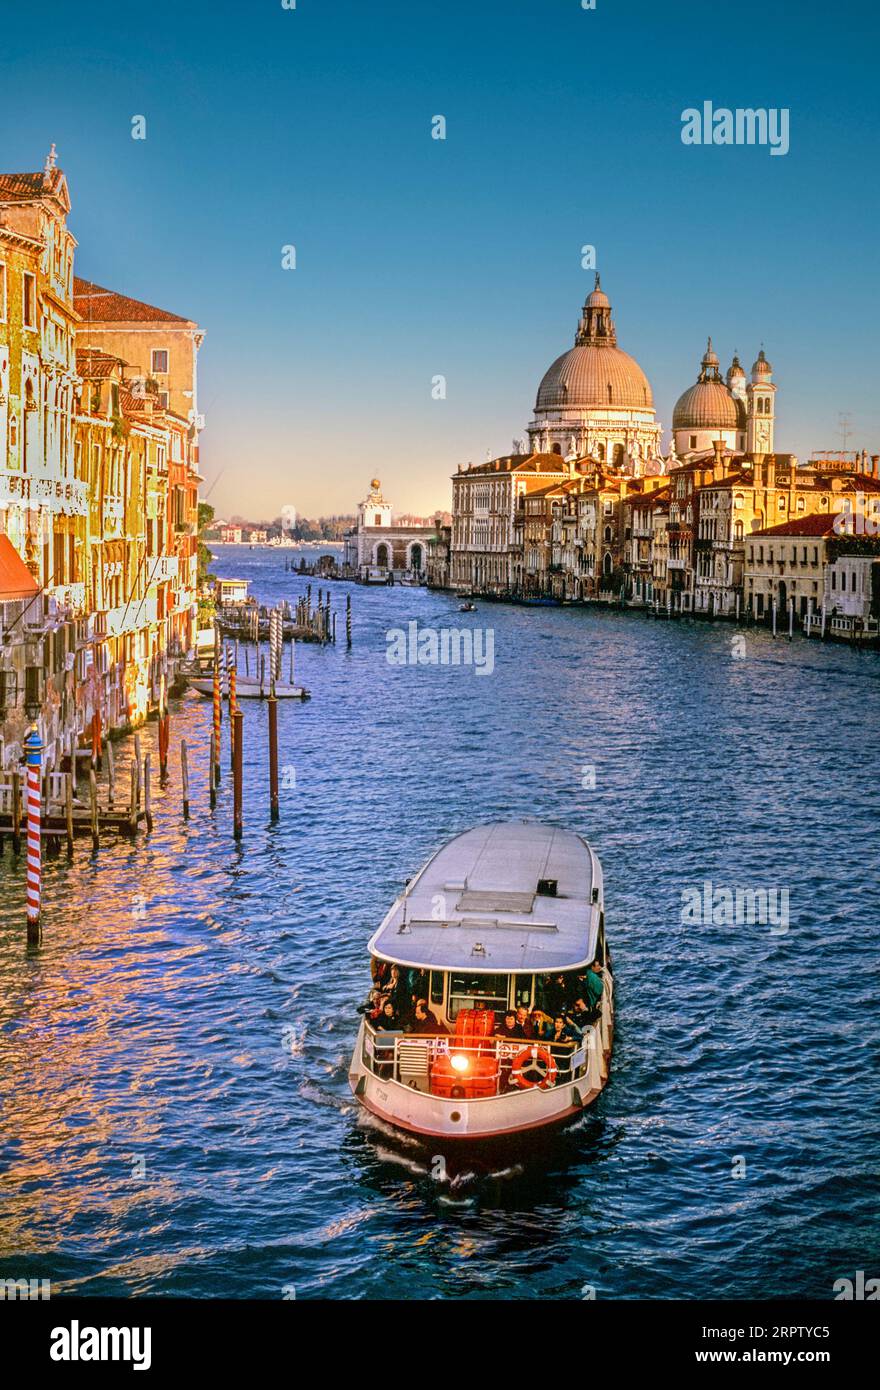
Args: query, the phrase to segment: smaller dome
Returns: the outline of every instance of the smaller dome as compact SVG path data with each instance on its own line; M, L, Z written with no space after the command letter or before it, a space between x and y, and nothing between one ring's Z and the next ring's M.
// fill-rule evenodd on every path
M606 294L598 286L588 297L586 301L586 306L593 307L610 308L610 302Z
M737 355L735 354L727 374L728 385L733 379L745 379L745 373Z
M763 349L761 349L755 362L752 367L752 377L768 377L772 375L772 366L767 360Z
M745 428L745 410L742 402L733 397L725 385L721 382L704 380L696 383L685 391L676 403L673 414L673 429L711 429L734 430Z

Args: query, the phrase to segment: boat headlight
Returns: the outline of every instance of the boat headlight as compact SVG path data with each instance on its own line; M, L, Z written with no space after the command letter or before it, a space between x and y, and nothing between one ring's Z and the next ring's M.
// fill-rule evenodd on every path
M461 1074L465 1073L469 1067L469 1061L466 1056L459 1054L450 1054L450 1064L455 1071Z

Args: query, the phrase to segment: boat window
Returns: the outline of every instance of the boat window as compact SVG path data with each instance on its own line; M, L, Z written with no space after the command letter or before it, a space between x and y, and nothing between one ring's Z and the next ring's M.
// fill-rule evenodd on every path
M515 985L514 1008L522 1007L531 1008L534 980L533 975L518 975L514 977Z
M442 1004L444 995L444 972L431 971L430 997L431 1002L437 1004Z
M509 976L505 974L452 974L450 978L450 991L448 1009L448 1018L453 1021L461 1009L486 1008L502 1011L507 1008L509 987Z

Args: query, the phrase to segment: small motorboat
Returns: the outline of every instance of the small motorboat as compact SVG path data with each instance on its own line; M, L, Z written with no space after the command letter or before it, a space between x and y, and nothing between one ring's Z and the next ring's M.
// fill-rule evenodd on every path
M598 1098L609 1080L614 1024L614 984L605 927L602 868L594 851L579 834L547 824L503 821L470 829L442 846L404 888L369 941L374 980L386 978L389 971L416 973L424 991L422 1026L376 1028L365 1010L349 1068L350 1090L365 1108L391 1126L431 1140L489 1140L531 1131L577 1117ZM563 1009L571 1027L557 1040L530 1027ZM591 1002L587 1012L571 1014L558 998L549 999L558 980L571 1000ZM501 1025L514 1010L527 1023L513 1035Z
M236 690L236 700L249 699L268 699L273 692L269 682L260 682L256 677L244 677L238 676ZM274 694L277 699L296 699L305 700L311 698L310 693L307 689L294 684L276 681L274 685ZM206 677L189 677L189 685L200 694L209 698L213 696L213 675Z
M467 602L460 603L458 607L458 611L463 612L469 612L476 611L476 605L470 601L465 601Z

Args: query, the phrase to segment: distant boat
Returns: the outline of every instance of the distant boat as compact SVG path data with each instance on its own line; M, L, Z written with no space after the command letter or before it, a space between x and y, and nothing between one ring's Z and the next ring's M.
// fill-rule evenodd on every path
M236 699L268 699L271 692L268 682L261 683L257 678L237 676ZM274 693L277 699L296 699L305 700L311 698L309 691L303 687L276 681L274 687ZM189 678L189 685L202 696L213 697L213 676Z
M463 612L469 612L476 611L476 606L473 602L467 601L459 604L458 611Z

